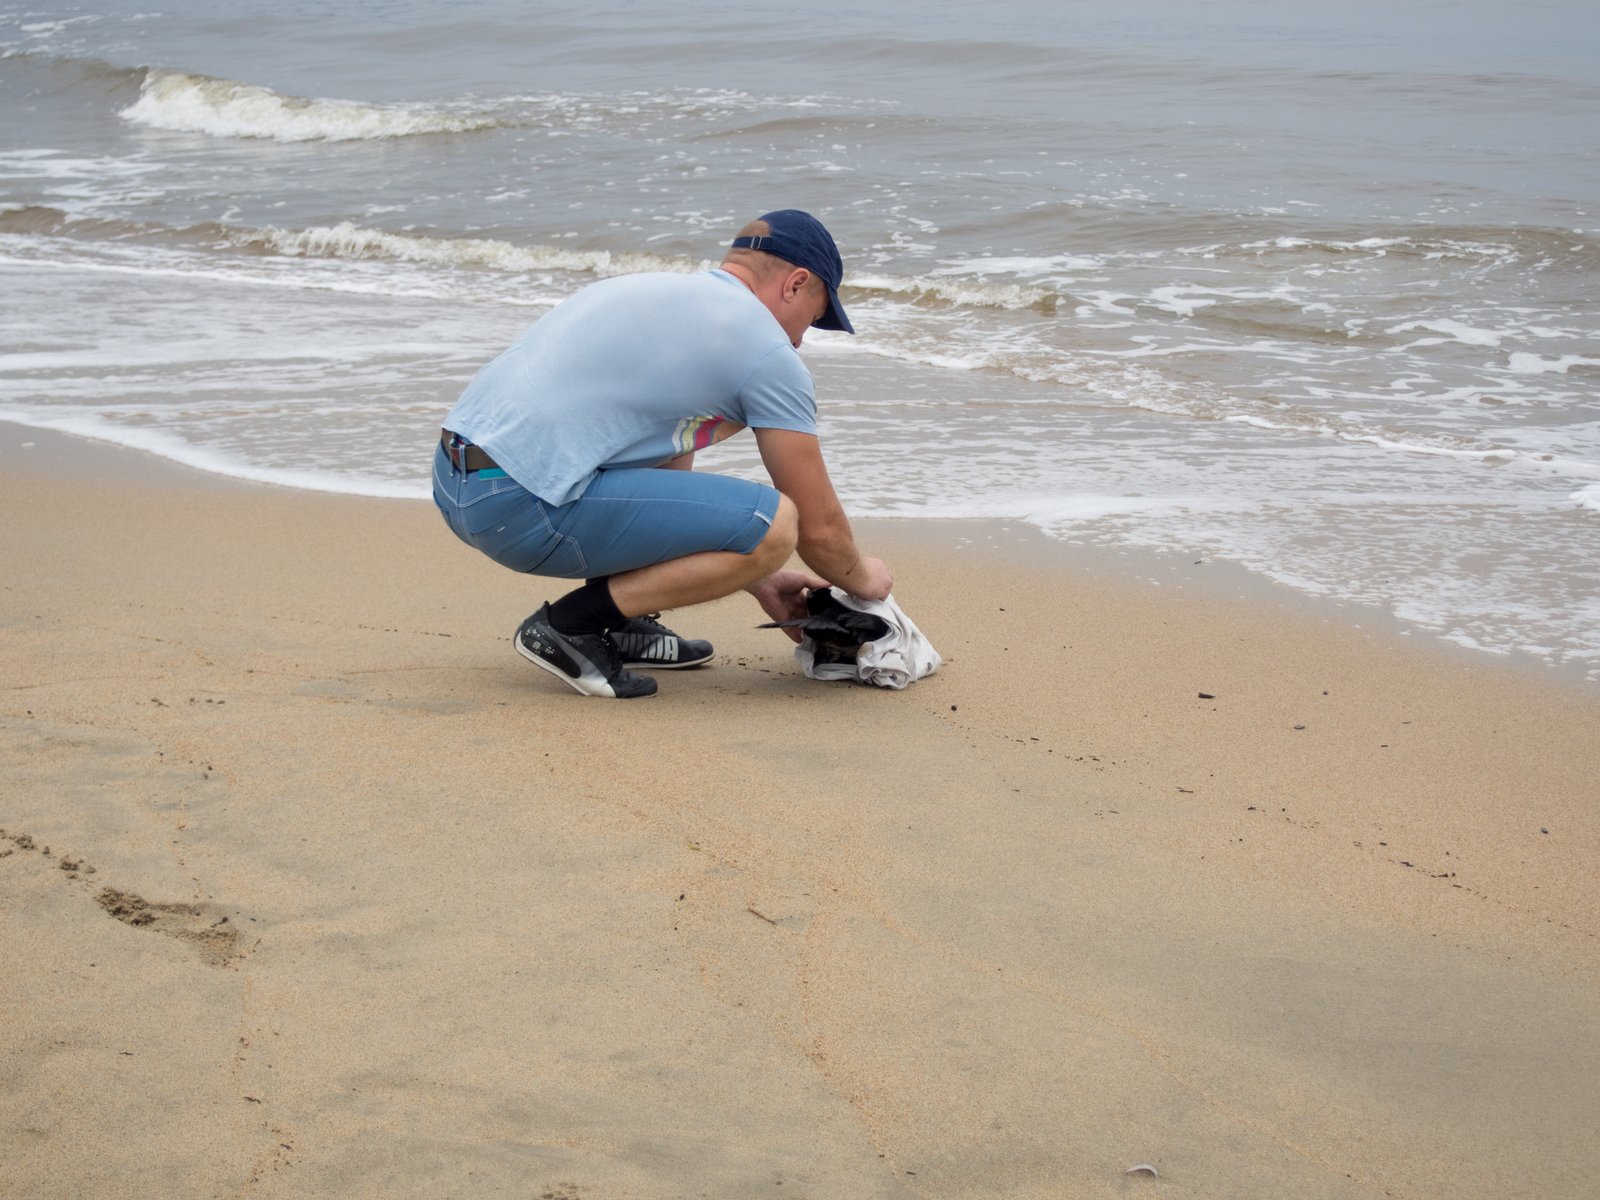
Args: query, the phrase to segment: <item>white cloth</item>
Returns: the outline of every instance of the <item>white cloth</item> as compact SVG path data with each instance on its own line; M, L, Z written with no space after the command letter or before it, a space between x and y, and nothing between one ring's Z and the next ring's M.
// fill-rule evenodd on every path
M815 663L815 644L809 636L804 637L794 653L807 677L826 681L855 680L875 686L900 690L912 682L934 673L942 663L943 659L890 595L885 601L866 600L848 595L838 588L832 588L832 594L843 606L879 617L889 624L890 630L878 641L862 644L855 663Z

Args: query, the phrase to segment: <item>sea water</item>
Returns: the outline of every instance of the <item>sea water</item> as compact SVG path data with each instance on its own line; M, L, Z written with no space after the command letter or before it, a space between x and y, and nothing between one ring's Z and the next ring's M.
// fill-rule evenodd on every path
M473 372L552 306L598 277L707 268L743 222L773 207L803 207L823 218L842 246L854 336L812 331L802 353L818 382L822 436L836 484L854 515L1010 518L1073 541L1227 558L1308 593L1383 607L1422 630L1495 654L1525 654L1600 681L1600 161L1600 22L1591 3L1010 0L885 4L383 2L213 5L148 3L0 9L0 418L112 439L220 472L312 489L423 497L440 420ZM761 477L749 437L702 454L699 467Z

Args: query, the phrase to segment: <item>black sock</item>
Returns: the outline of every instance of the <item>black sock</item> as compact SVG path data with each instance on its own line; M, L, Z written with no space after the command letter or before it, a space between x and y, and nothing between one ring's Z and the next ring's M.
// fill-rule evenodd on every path
M622 626L627 620L616 606L609 590L609 576L587 580L584 586L565 595L550 606L551 625L559 632L571 635L602 634L608 630Z

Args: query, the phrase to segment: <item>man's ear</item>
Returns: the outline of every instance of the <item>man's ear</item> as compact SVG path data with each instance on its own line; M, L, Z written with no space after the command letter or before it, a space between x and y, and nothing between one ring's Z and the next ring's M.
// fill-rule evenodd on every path
M790 300L803 294L812 277L812 273L806 268L801 267L794 270L786 279L784 289L784 296L786 300Z

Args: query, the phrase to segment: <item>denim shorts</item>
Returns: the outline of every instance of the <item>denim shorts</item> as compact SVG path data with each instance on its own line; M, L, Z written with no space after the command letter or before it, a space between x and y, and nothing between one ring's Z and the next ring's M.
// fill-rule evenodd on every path
M770 486L714 474L667 469L624 469L601 471L579 498L561 506L549 505L503 474L480 479L486 472L458 470L440 445L434 455L433 496L450 529L463 541L511 570L544 576L579 579L607 576L704 551L750 552L764 539L778 508L780 494Z

